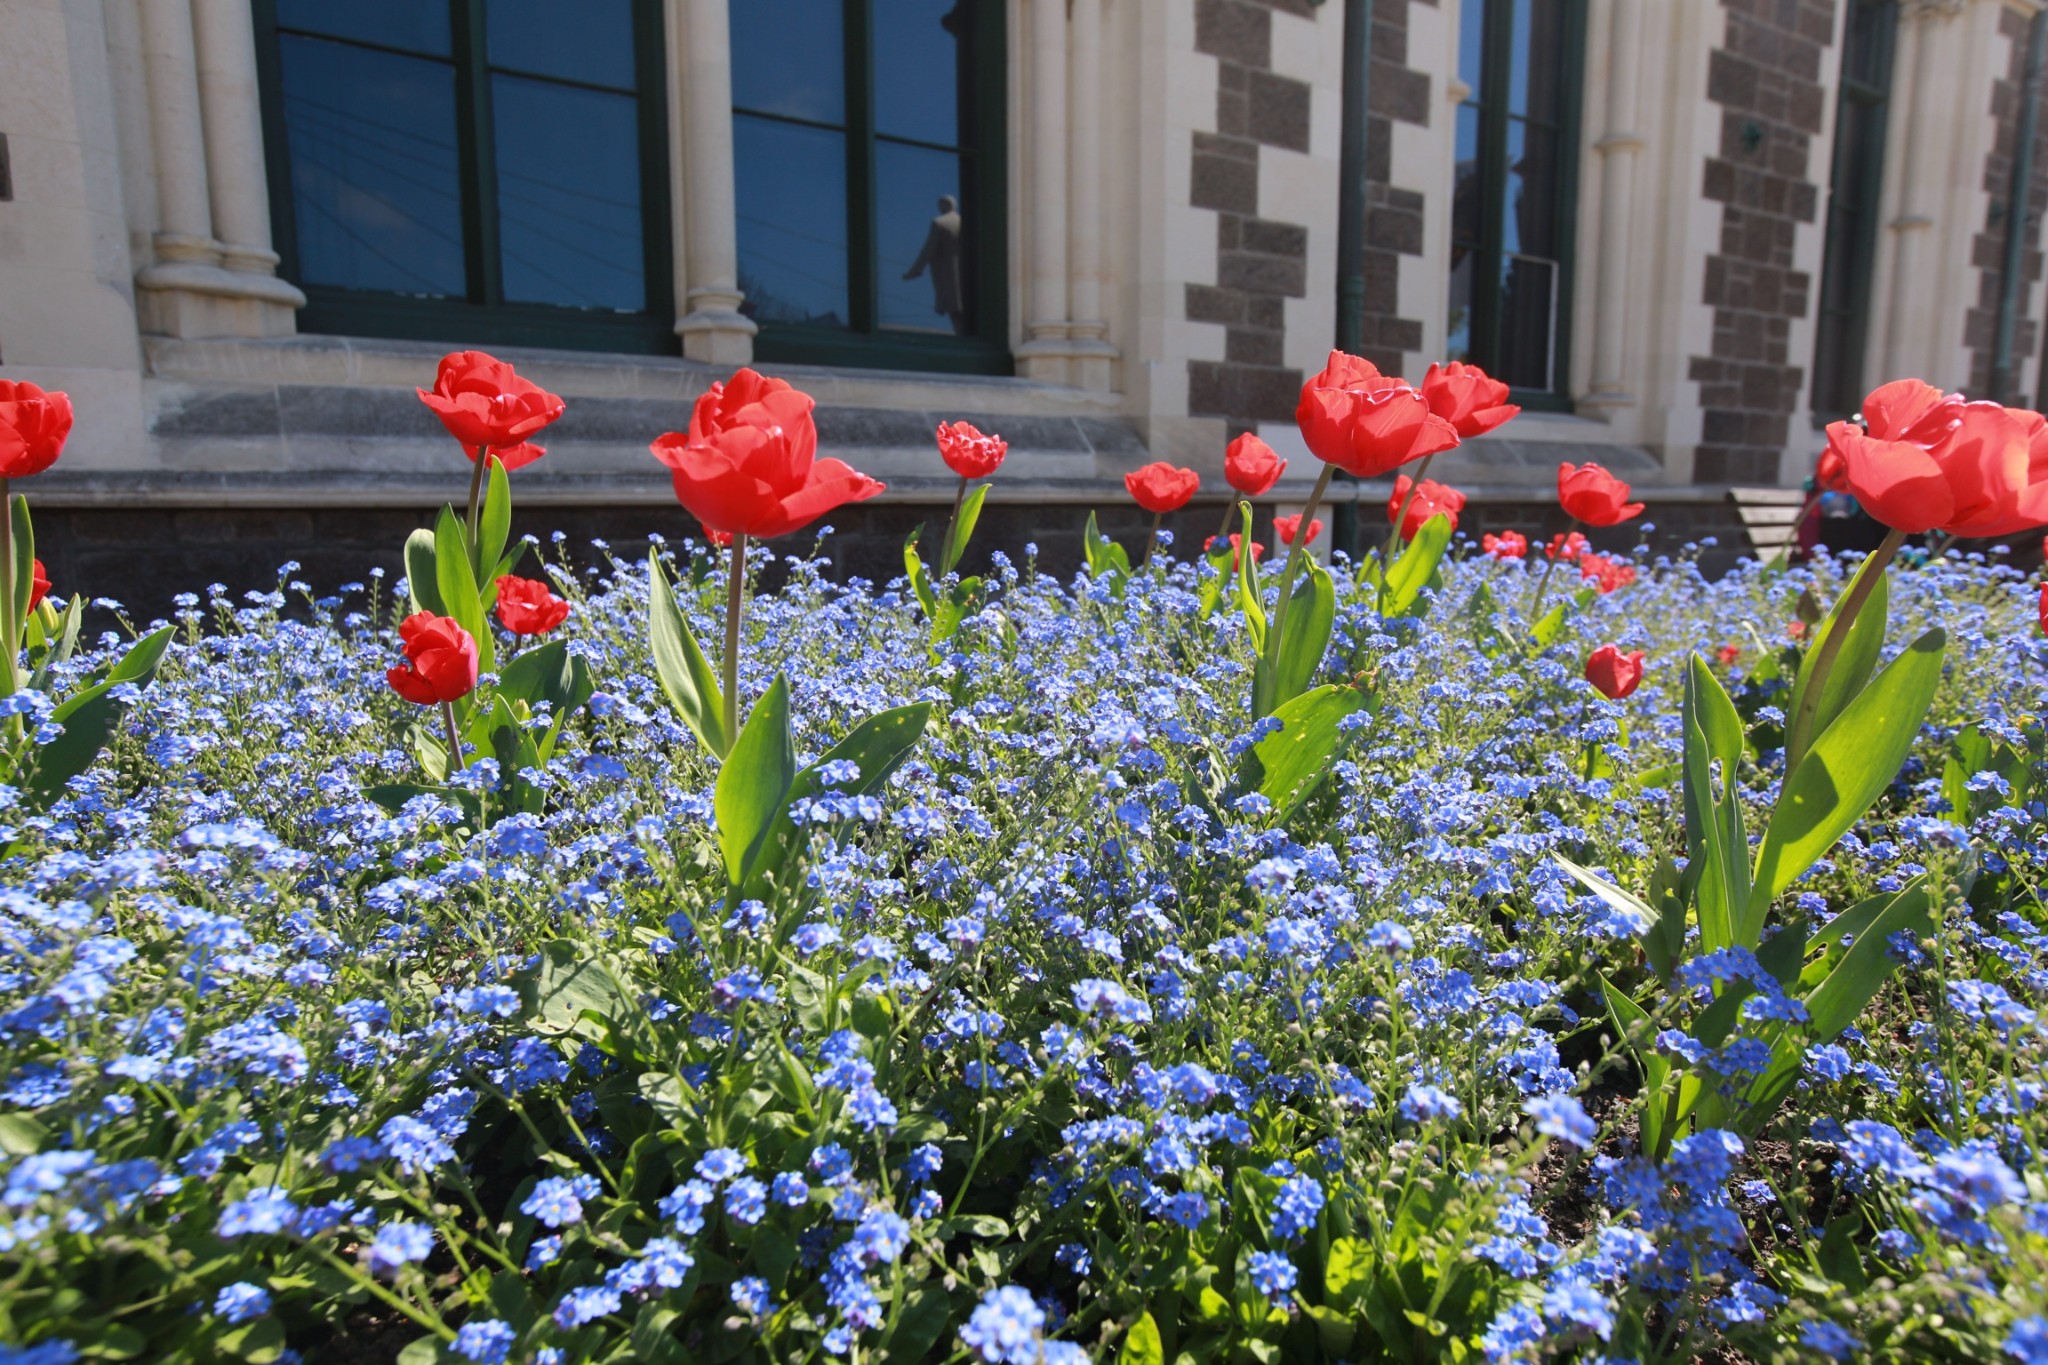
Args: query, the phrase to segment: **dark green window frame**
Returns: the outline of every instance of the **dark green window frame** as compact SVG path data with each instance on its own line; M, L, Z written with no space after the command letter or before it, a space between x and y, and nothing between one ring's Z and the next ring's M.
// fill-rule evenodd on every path
M976 303L974 332L964 337L883 330L877 323L878 259L875 243L875 142L872 19L874 8L888 0L844 0L849 326L842 328L761 321L754 348L757 359L772 362L993 375L1014 373L1008 330L1006 119L1006 24L1002 0L965 0L973 18L972 95L958 151L969 171L962 179L979 207L967 270ZM804 126L807 120L734 106L736 113ZM926 145L910 139L889 138L910 146Z
M1501 289L1480 287L1487 281L1500 281L1507 256L1506 241L1509 130L1512 123L1524 123L1551 131L1557 142L1553 236L1555 276L1551 342L1546 386L1514 385L1513 400L1530 411L1571 411L1571 355L1581 111L1586 25L1586 0L1553 0L1561 13L1560 53L1564 69L1558 76L1559 103L1554 124L1512 112L1510 85L1517 44L1526 38L1516 29L1517 11L1529 12L1528 0L1473 0L1464 11L1467 23L1475 8L1483 12L1480 79L1460 107L1478 111L1479 228L1476 240L1461 236L1454 207L1451 224L1453 252L1468 251L1473 256L1470 344L1458 357L1506 378L1510 367L1504 352Z
M637 96L645 311L633 313L506 301L501 284L490 73L525 74L487 57L484 0L419 0L449 4L454 43L458 143L462 167L461 206L468 296L427 298L306 283L299 279L297 226L284 110L278 22L274 0L253 0L270 203L281 275L299 284L308 301L297 322L302 332L489 344L677 354L669 196L666 50L662 25L662 0L632 0L635 92ZM552 84L576 87L582 82L549 75ZM380 51L378 43L349 41L356 46Z
M1871 285L1877 244L1893 56L1897 21L1897 0L1851 0L1846 16L1826 219L1823 267L1816 302L1816 332L1812 379L1812 409L1816 424L1847 418L1859 410L1866 391L1863 383L1870 316Z

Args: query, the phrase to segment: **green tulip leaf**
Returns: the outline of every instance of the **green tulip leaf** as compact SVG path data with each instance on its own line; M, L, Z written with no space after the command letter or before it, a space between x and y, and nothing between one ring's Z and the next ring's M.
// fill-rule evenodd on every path
M951 573L956 569L977 524L982 507L991 485L986 482L975 486L967 493L949 529L942 560L942 573Z
M1424 588L1429 585L1450 543L1452 532L1450 520L1440 513L1424 523L1406 549L1389 570L1380 595L1381 616L1392 619L1410 614Z
M676 601L674 591L661 565L658 552L650 553L650 595L649 642L657 679L666 698L709 753L723 760L733 741L726 731L725 702L718 676L705 656Z
M1886 561L1873 554L1867 558L1813 635L1798 672L1786 713L1791 719L1786 737L1785 767L1788 772L1796 770L1812 738L1825 731L1851 699L1868 683L1878 660L1888 621L1889 576L1885 570ZM1815 680L1812 676L1828 637L1840 627L1839 615L1856 590L1856 583L1874 572L1876 577L1868 596L1851 625L1825 679L1820 680L1820 696L1809 726L1802 731L1797 725L1803 699Z
M1352 737L1342 724L1348 717L1373 708L1372 698L1351 684L1333 684L1307 691L1278 706L1272 714L1281 724L1280 731L1263 739L1253 748L1262 773L1257 790L1272 802L1272 824L1283 825L1322 781Z
M796 771L789 721L787 682L779 673L748 715L725 758L715 786L713 805L721 853L734 892L743 886L776 818L782 814Z

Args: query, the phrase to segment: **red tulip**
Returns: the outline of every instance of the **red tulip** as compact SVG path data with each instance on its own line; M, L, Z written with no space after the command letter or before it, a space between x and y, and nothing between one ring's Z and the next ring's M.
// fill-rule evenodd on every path
M1334 350L1324 370L1305 382L1297 408L1297 423L1312 453L1324 461L1362 478L1379 477L1410 461L1456 446L1460 442L1456 427L1431 411L1421 394L1403 380L1382 375L1369 361Z
M1402 515L1403 502L1407 505L1398 533L1404 541L1411 540L1432 517L1442 515L1448 518L1452 530L1456 529L1458 518L1466 503L1466 497L1462 492L1432 480L1423 480L1418 486L1405 474L1396 479L1392 496L1387 505L1387 517L1390 523ZM1411 486L1415 489L1413 498L1408 497Z
M1199 489L1199 476L1194 470L1170 465L1162 461L1156 461L1125 475L1124 480L1130 494L1144 510L1158 514L1175 511L1186 505Z
M1580 533L1575 531L1568 534L1557 534L1546 546L1544 552L1547 558L1573 561L1590 549L1590 542Z
M1276 516L1274 520L1275 529L1281 544L1291 547L1300 528L1301 514L1290 516ZM1323 532L1325 524L1322 519L1316 518L1310 522L1306 541L1311 544L1317 540Z
M1815 487L1823 492L1840 493L1847 491L1847 464L1840 452L1831 442L1823 451L1816 465L1815 474Z
M546 634L558 628L570 613L570 603L555 596L546 582L507 575L497 578L496 614L502 624L518 636L536 636Z
M1640 651L1623 652L1610 643L1594 651L1586 662L1585 679L1604 696L1612 700L1621 700L1635 691L1642 679L1644 654Z
M1732 666L1741 656L1741 646L1731 643L1721 646L1716 652L1718 661L1724 666Z
M671 470L677 500L710 529L768 539L796 531L837 507L873 497L886 486L836 459L817 459L813 399L782 381L742 368L729 382L713 385L695 404L687 433L666 433L651 444L652 453Z
M1474 437L1495 429L1520 413L1519 406L1508 403L1509 385L1490 377L1477 366L1454 361L1444 366L1431 364L1420 390L1431 411L1451 424L1461 438Z
M1230 533L1226 539L1231 553L1230 572L1236 572L1239 566L1239 557L1242 545L1242 533ZM1226 537L1216 536L1210 538L1205 549L1212 554L1219 552ZM1254 541L1251 548L1252 558L1255 564L1261 559L1266 548L1262 542Z
M726 548L730 546L732 539L731 533L713 529L699 523L704 535L710 545L716 548Z
M1230 486L1246 498L1257 498L1270 490L1283 474L1287 463L1262 439L1251 433L1243 433L1228 444L1225 457L1225 477Z
M46 597L52 586L43 562L39 558L32 560L31 592L27 609L33 613Z
M941 424L935 433L943 461L963 479L985 478L993 474L1004 461L1007 451L1007 442L999 436L985 435L967 421L957 421L950 424Z
M472 692L478 680L478 655L476 643L468 631L451 618L421 612L408 617L399 626L408 662L387 671L387 683L404 699L422 706L456 701Z
M47 392L30 382L0 380L0 478L28 477L47 470L59 457L73 425L73 408L66 392Z
M1843 458L1847 488L1875 519L1897 531L1912 533L1936 530L1967 538L2001 537L2048 522L2048 423L2037 413L1946 395L1919 380L1898 380L1872 391L1863 404L1864 426L1839 421L1828 426L1829 447Z
M546 454L545 448L529 442L507 447L492 449L491 454L502 466L509 473L537 461ZM481 447L464 446L464 452L473 463L479 459Z
M516 447L562 415L564 400L517 375L513 366L480 351L452 352L440 361L433 390L415 390L474 461L478 447Z
M1527 555L1529 546L1526 537L1518 531L1509 530L1497 536L1490 533L1483 536L1481 543L1483 552L1492 557L1503 560L1520 559Z
M1644 510L1644 504L1628 502L1631 487L1595 462L1582 465L1560 463L1558 475L1559 498L1566 512L1578 522L1597 527L1613 526L1638 515Z
M1636 581L1637 571L1634 565L1616 560L1604 555L1587 553L1580 556L1578 563L1582 578L1594 581L1597 592L1604 596Z

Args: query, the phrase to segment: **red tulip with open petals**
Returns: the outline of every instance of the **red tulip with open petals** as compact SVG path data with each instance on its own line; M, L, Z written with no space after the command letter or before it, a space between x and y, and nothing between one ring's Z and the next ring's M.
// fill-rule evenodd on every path
M1325 369L1304 383L1296 413L1297 423L1311 452L1327 463L1363 479L1383 476L1401 465L1456 446L1460 440L1454 425L1433 413L1421 394L1404 380L1383 375L1368 360L1333 350Z
M1490 533L1483 535L1481 543L1482 551L1488 556L1502 560L1517 560L1525 557L1530 549L1527 537L1517 531L1509 530L1497 535Z
M1477 436L1499 427L1520 413L1519 406L1507 402L1510 387L1504 382L1491 378L1478 366L1453 361L1446 365L1431 364L1420 390L1431 411L1451 424L1462 439Z
M1597 463L1589 462L1583 465L1560 463L1558 475L1558 488L1560 501L1568 515L1587 526L1604 527L1615 525L1639 515L1644 509L1644 504L1628 501L1631 491L1630 486Z
M2048 522L2048 423L2040 414L1987 402L1965 402L1958 396L1911 378L1882 385L1863 402L1864 425L1841 421L1828 425L1829 449L1842 457L1847 487L1870 515L1893 530L1911 534L1934 530L1966 538L2000 537Z
M1162 461L1155 461L1125 475L1124 481L1130 494L1143 509L1158 515L1178 510L1186 505L1198 490L1201 481L1195 470L1170 465Z
M1392 496L1387 505L1387 519L1391 523L1400 516L1399 536L1405 541L1411 540L1430 519L1438 515L1446 516L1452 530L1456 529L1458 518L1468 499L1462 492L1433 480L1423 480L1418 486L1405 474L1396 479ZM1414 491L1413 497L1408 496L1412 487Z
M1644 655L1641 651L1624 652L1610 643L1594 651L1585 665L1585 679L1604 696L1612 700L1621 700L1634 692L1642 680Z
M984 434L966 420L938 426L936 436L942 460L963 479L971 480L991 476L1005 460L1008 443L1000 436Z
M1246 498L1257 498L1269 491L1284 473L1287 462L1257 435L1247 432L1232 440L1226 448L1224 469L1226 480L1231 487Z
M546 582L508 575L497 577L496 613L502 625L518 636L536 636L546 634L558 628L569 614L571 603L555 596Z
M420 705L435 705L456 701L473 691L478 681L479 659L475 640L455 619L423 612L407 617L399 627L408 663L387 670L387 684L405 700Z
M1301 526L1301 513L1291 516L1276 516L1274 520L1275 531L1281 544L1291 547L1294 543ZM1325 527L1324 520L1317 518L1310 521L1306 541L1312 545L1321 535Z
M480 351L460 351L444 356L439 365L433 390L415 390L474 461L478 447L517 447L563 414L564 400L519 376L512 365Z
M72 427L74 413L67 393L46 391L31 382L0 380L0 478L28 477L45 471L59 458Z
M651 443L652 454L670 468L677 500L709 529L768 540L798 530L839 506L872 498L886 486L836 459L817 459L813 399L784 382L743 368L728 382L713 385L696 403L687 433L666 433Z

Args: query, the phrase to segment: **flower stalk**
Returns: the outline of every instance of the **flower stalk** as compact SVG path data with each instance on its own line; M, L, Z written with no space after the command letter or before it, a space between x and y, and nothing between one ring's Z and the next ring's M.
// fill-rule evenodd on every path
M4 632L5 651L4 695L11 696L19 690L19 657L23 622L16 620L16 572L11 495L9 491L9 479L0 476L0 632Z
M735 531L731 538L724 653L722 661L725 726L728 742L736 738L739 730L739 698L738 669L743 603L746 581L745 555L746 535Z

